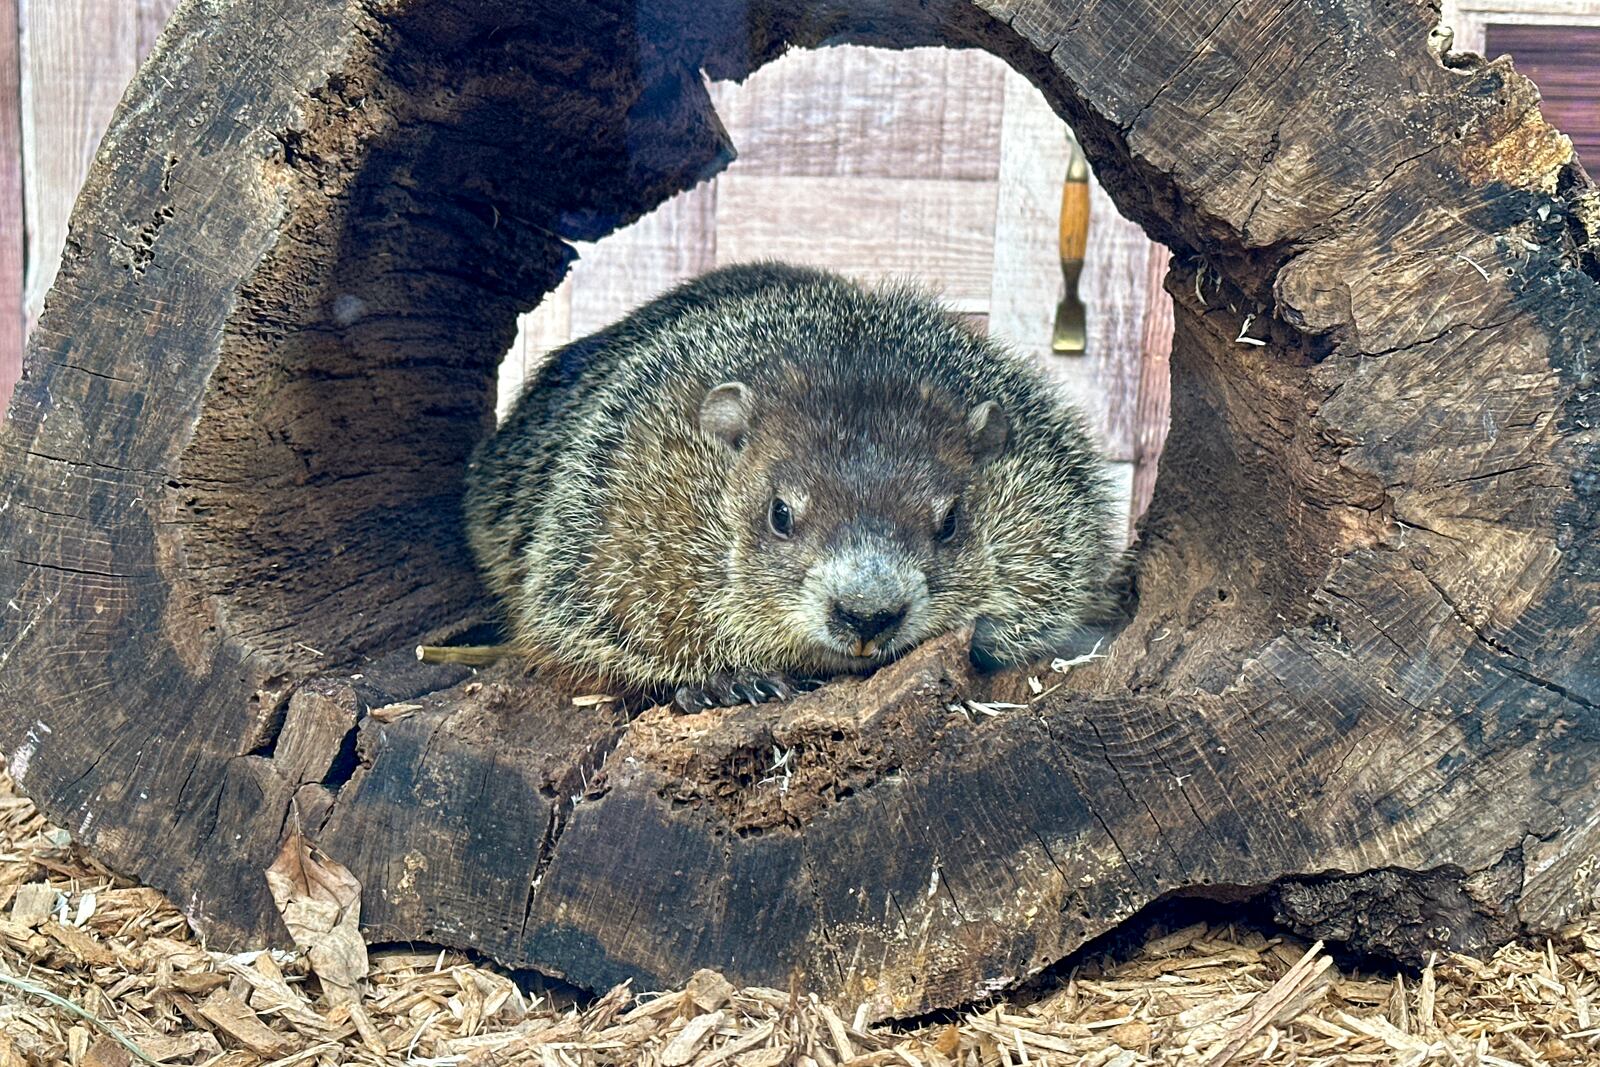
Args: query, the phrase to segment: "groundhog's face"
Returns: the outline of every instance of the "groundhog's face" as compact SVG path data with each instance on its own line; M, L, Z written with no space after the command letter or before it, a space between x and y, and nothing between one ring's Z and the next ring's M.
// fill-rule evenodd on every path
M977 616L983 552L968 514L988 463L1004 451L1008 429L1004 413L992 401L966 408L927 387L890 387L847 395L811 388L788 395L763 396L760 390L735 381L712 388L701 408L701 430L730 451L731 469L722 504L733 536L728 568L739 636L756 658L789 662L794 670L846 671L884 662L929 638L969 623Z

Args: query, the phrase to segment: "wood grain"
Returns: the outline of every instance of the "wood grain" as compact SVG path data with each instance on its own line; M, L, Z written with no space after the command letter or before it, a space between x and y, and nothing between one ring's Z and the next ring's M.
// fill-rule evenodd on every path
M1600 26L1600 0L1443 0L1440 6L1441 23L1454 31L1453 51L1484 54L1487 22L1509 25L1576 26Z
M1138 394L1144 320L1150 295L1147 264L1152 244L1139 226L1123 217L1098 180L1090 184L1090 227L1080 294L1086 306L1088 333L1086 352L1081 356L1056 356L1058 363L1064 363L1085 380L1082 387L1087 395L1097 397L1102 414L1108 456L1121 462L1135 459L1138 430Z
M874 179L727 174L718 179L716 260L719 266L771 257L832 269L864 279L911 277L936 287L955 310L980 314L990 310L992 250L996 245L995 183L941 179ZM1043 236L1054 245L1053 217Z
M22 159L21 78L18 0L0 0L0 417L4 413L21 370L26 324L23 299L25 252L24 195Z
M23 71L23 149L27 236L26 308L30 323L36 320L55 275L67 234L67 220L109 120L138 64L139 6L124 0L20 0Z
M1030 83L1017 72L1005 72L1004 107L998 168L991 277L990 334L1040 359L1048 355L1055 310L1063 289L1059 257L1059 217L1062 185L1067 171L1070 150L1063 123ZM1100 404L1086 387L1070 391L1103 438L1103 421L1095 418ZM1045 363L1067 387L1088 385L1067 380L1059 359Z
M1063 261L1082 260L1086 253L1090 205L1088 181L1066 181L1063 186L1059 228L1060 257Z

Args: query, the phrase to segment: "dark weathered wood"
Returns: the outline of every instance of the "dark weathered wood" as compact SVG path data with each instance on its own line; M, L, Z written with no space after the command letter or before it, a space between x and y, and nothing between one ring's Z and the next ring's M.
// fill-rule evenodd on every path
M26 320L23 307L24 267L24 209L22 171L21 84L19 24L17 0L0 0L0 417L4 412L21 369Z
M1357 0L1329 4L989 3L547 5L416 0L366 8L325 0L185 6L107 136L0 448L0 744L22 786L109 862L168 890L219 946L275 930L262 873L293 824L359 877L370 935L465 945L595 986L627 976L655 986L715 965L736 981L805 985L879 1015L948 1006L1033 973L1167 892L1265 893L1285 923L1405 958L1552 926L1595 899L1600 822L1600 566L1594 353L1600 350L1600 197L1510 66L1428 52L1429 10ZM411 643L465 631L484 610L455 525L462 462L491 417L494 363L521 312L558 282L575 240L597 237L717 168L729 153L697 72L740 77L784 46L846 40L987 47L1029 75L1078 132L1120 209L1173 247L1172 422L1140 548L1136 614L1096 661L1063 674L972 676L958 638L937 642L869 680L839 682L790 705L686 717L583 701L503 667L475 677L405 661Z

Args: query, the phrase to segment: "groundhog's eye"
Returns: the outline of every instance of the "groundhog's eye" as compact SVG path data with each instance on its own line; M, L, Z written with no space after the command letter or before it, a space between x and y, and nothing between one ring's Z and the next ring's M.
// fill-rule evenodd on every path
M942 543L950 541L956 533L958 522L957 518L958 510L958 501L952 501L947 507L936 534L936 540Z
M781 497L773 497L769 507L769 525L773 533L780 538L786 539L791 536L793 524L793 516L790 506Z

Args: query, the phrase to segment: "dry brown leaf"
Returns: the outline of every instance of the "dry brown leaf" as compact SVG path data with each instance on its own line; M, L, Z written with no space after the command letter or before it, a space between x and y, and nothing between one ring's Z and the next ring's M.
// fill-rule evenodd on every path
M311 967L322 983L330 1003L345 1004L357 998L357 983L368 973L367 949L359 930L361 885L346 868L317 850L300 834L292 831L266 875L273 898L294 942L305 952Z

